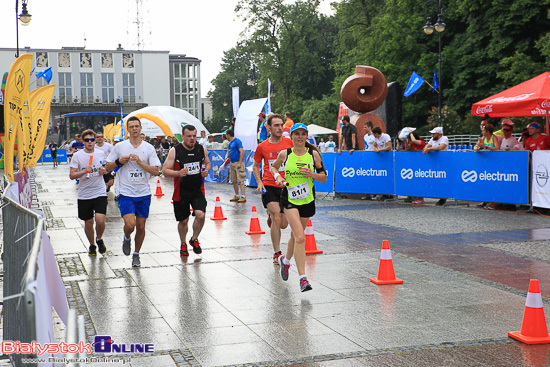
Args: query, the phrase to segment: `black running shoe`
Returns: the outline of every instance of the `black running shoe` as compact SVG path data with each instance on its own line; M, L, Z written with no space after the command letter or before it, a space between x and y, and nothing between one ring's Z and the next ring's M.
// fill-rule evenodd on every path
M90 245L89 248L89 253L88 251L89 256L96 256L97 254L96 250L96 246L94 245Z
M202 250L199 243L198 239L191 239L189 243L192 247L195 254L201 254L202 252Z
M189 253L187 249L187 245L184 243L181 244L180 252L180 256L189 256Z
M101 239L97 240L96 241L96 245L97 243L98 250L100 254L105 254L106 252L106 247L103 240Z

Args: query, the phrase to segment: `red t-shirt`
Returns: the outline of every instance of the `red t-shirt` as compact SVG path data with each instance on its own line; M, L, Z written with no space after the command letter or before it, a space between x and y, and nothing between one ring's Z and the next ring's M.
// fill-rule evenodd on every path
M531 136L526 140L525 147L526 150L534 151L535 150L549 150L550 148L550 137L544 134L540 134L538 138L536 140Z
M254 160L258 163L264 161L263 174L262 181L264 185L269 186L277 186L276 182L273 176L270 171L271 167L277 158L280 151L288 149L293 147L293 143L291 139L282 136L282 141L276 144L271 143L268 139L259 144L256 149L254 156ZM279 172L284 178L284 165L279 168Z
M426 144L427 143L423 140L419 140L421 144L419 145L417 145L411 142L411 150L414 151L421 151L425 148Z

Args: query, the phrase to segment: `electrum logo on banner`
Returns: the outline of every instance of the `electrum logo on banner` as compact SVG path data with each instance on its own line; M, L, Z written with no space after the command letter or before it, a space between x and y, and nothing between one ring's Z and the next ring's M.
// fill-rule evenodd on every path
M341 172L343 177L350 178L354 177L355 175L360 176L378 176L387 177L388 175L387 170L378 170L370 168L369 169L365 169L361 167L356 170L352 167L344 167Z
M535 175L536 181L539 186L539 187L543 187L547 184L549 176L548 175L548 171L545 165L541 163L537 168Z
M492 173L485 171L478 174L476 171L472 170L473 171L464 170L461 175L462 181L467 183L468 182L475 183L478 179L481 181L486 181L509 182L519 182L519 175L517 174L504 173L498 172Z
M403 168L400 173L401 174L401 178L405 180L405 179L422 178L446 179L446 171L437 171L429 169L427 170L417 169L419 170L414 171L410 168Z

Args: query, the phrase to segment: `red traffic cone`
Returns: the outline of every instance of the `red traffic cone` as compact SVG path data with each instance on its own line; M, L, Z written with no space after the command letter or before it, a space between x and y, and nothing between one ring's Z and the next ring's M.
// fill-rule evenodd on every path
M402 279L396 278L395 274L388 240L384 240L381 252L378 274L377 278L370 278L370 281L378 285L396 284L400 284L404 282Z
M312 225L311 219L309 219L308 223L304 232L305 236L305 249L306 255L315 254L320 254L324 251L317 249L315 237Z
M538 280L532 278L529 285L523 318L520 332L508 332L508 336L527 344L543 344L550 343L550 335L548 332Z
M215 207L214 216L209 219L214 220L226 220L227 218L223 216L223 213L221 205L220 198L218 197L216 197L216 202Z
M256 206L252 206L252 208L250 226L249 230L244 233L251 235L254 234L264 234L265 232L266 231L262 231L260 225L257 213Z
M165 194L163 194L160 182L160 179L158 179L157 182L157 184L155 196L162 196Z

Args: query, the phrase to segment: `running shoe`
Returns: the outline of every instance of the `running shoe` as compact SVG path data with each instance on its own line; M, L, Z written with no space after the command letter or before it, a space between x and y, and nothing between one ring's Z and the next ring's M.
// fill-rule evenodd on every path
M180 256L189 256L189 252L188 252L186 243L185 242L181 244L180 252Z
M423 198L420 198L420 199L413 201L412 204L424 204L425 202Z
M123 241L122 250L124 255L129 256L131 251L131 239L125 240L127 239L123 239Z
M193 252L196 254L201 254L202 252L202 250L199 243L198 239L191 239L189 243L193 249Z
M232 199L229 200L232 202L237 202L239 199L239 197L235 195Z
M281 255L278 260L279 263L281 267L281 276L284 281L287 281L289 276L289 274L290 262L289 264L285 264L283 260L285 259L284 255Z
M408 197L404 199L404 202L410 203L414 201L413 197L408 196Z
M271 228L272 220L270 214L268 214L267 223L268 227Z
M96 250L96 246L94 245L90 245L89 248L89 253L88 251L89 256L96 256L97 254Z
M275 265L279 265L279 257L282 256L282 252L280 251L276 252L275 252L273 256L273 262Z
M448 200L446 199L441 199L434 205L438 206L442 206L445 205L446 201Z
M241 197L238 199L238 203L244 203L246 202L246 198L245 197Z
M132 267L140 267L141 265L139 254L134 253L132 257Z
M312 286L309 283L306 277L300 279L300 284L301 292L305 292L311 290L312 290Z
M97 240L96 241L96 245L97 243L98 250L100 254L105 254L106 252L106 247L103 240L101 239Z

